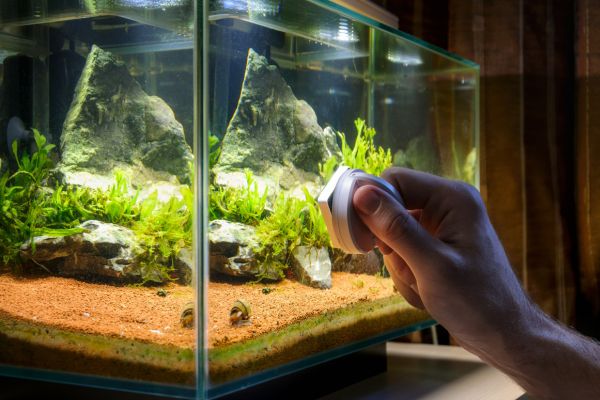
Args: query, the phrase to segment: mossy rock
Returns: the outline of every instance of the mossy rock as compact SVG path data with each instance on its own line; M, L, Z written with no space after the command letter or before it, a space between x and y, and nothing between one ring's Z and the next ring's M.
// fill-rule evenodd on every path
M296 98L290 86L286 83L277 67L268 63L267 59L250 48L248 55L245 76L238 104L222 142L221 154L215 169L215 183L224 186L234 186L245 169L251 170L258 181L269 187L273 196L282 189L303 197L300 187L305 186L315 195L322 183L318 173L318 166L334 155L340 155L334 132L330 129L323 130L319 125L314 111L306 101Z
M121 171L136 187L142 187L150 182L192 183L188 163L193 161L192 151L185 139L182 125L177 121L171 108L160 98L146 94L138 83L129 73L125 65L108 52L93 46L75 91L74 98L64 123L60 146L61 159L56 170L64 183L103 188L111 184L116 171Z

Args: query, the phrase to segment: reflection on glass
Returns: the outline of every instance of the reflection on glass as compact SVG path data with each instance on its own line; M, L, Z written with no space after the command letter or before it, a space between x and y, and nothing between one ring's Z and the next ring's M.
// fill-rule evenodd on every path
M401 64L405 66L417 66L423 63L422 59L417 55L412 55L403 53L399 51L396 51L389 49L387 55L386 59L393 63Z
M351 21L345 18L340 17L337 25L337 29L334 27L333 29L328 27L322 28L318 28L316 35L318 39L327 40L335 40L333 41L352 43L357 42L359 39L354 27Z

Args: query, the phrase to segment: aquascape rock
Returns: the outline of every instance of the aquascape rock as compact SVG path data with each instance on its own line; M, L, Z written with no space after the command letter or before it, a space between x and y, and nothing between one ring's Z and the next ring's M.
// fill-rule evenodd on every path
M152 276L152 270L144 270L144 266L138 261L138 256L141 252L141 246L133 231L127 228L113 224L90 220L83 223L78 227L85 229L83 233L60 237L40 236L33 238L33 245L29 240L21 246L21 257L25 262L61 276L74 277L89 280L109 280L117 282L137 282L145 280L161 283L163 279L159 276ZM175 261L176 273L181 283L191 283L191 272L192 264L184 254L180 254L180 258Z
M223 139L220 158L215 168L215 184L225 186L239 186L245 183L244 169L251 169L259 185L271 188L270 194L274 195L282 189L302 197L301 187L305 185L311 194L316 194L322 185L318 172L318 164L323 163L332 156L340 153L333 130L329 129L324 130L319 126L315 112L306 101L297 99L281 75L277 67L268 63L266 59L250 49L248 55L245 76L237 107Z
M129 229L113 224L90 220L79 226L87 231L82 233L62 237L38 236L33 239L33 245L28 241L21 246L21 257L26 261L30 260L54 273L64 276L119 278L129 275L135 267L135 259L140 249L134 233Z
M209 246L210 258L209 262L211 271L235 277L241 277L255 279L280 280L281 278L277 269L271 267L267 264L258 260L254 251L258 246L256 239L255 227L225 220L214 220L209 223Z
M138 188L151 182L190 183L191 179L188 165L193 159L192 152L185 139L182 125L175 119L173 111L161 98L147 95L135 79L131 77L125 65L117 60L112 54L93 45L75 92L73 101L64 123L60 144L62 157L56 170L64 183L104 188L114 184L115 171L120 171Z
M333 249L332 264L332 270L337 271L354 273L374 275L382 273L383 269L383 258L380 252L373 250L365 254L349 254L337 249Z
M324 289L328 289L332 287L331 274L331 263L328 251L325 247L319 248L304 246L297 246L292 253L293 257L292 264L295 273L301 283L317 288Z

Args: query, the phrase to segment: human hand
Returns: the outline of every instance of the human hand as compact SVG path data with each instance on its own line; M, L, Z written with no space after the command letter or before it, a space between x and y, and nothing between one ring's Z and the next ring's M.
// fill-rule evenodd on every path
M555 321L540 310L524 292L512 270L502 246L492 226L478 191L470 185L403 168L390 168L381 176L395 186L404 199L406 208L376 186L362 186L354 193L353 204L361 219L376 237L378 246L384 255L385 263L398 290L412 305L426 308L431 315L447 329L462 346L511 376L535 398L550 399L600 399L600 345Z
M461 345L483 357L489 345L501 345L529 325L538 311L526 295L512 270L502 246L491 224L478 191L470 185L403 168L390 168L381 176L397 188L404 200L406 208L384 192L373 186L363 186L356 191L353 201L359 216L376 237L378 246L384 255L384 260L397 289L414 306L424 308L454 336Z

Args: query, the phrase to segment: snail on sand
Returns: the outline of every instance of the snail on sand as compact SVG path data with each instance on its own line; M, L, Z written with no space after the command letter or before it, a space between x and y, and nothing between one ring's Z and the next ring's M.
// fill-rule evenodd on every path
M250 324L250 319L249 321L251 310L249 304L245 300L238 299L234 303L230 311L230 321L231 325L237 326L246 325Z
M194 327L194 306L195 306L194 302L189 302L184 307L180 317L180 323L181 327L190 329Z

